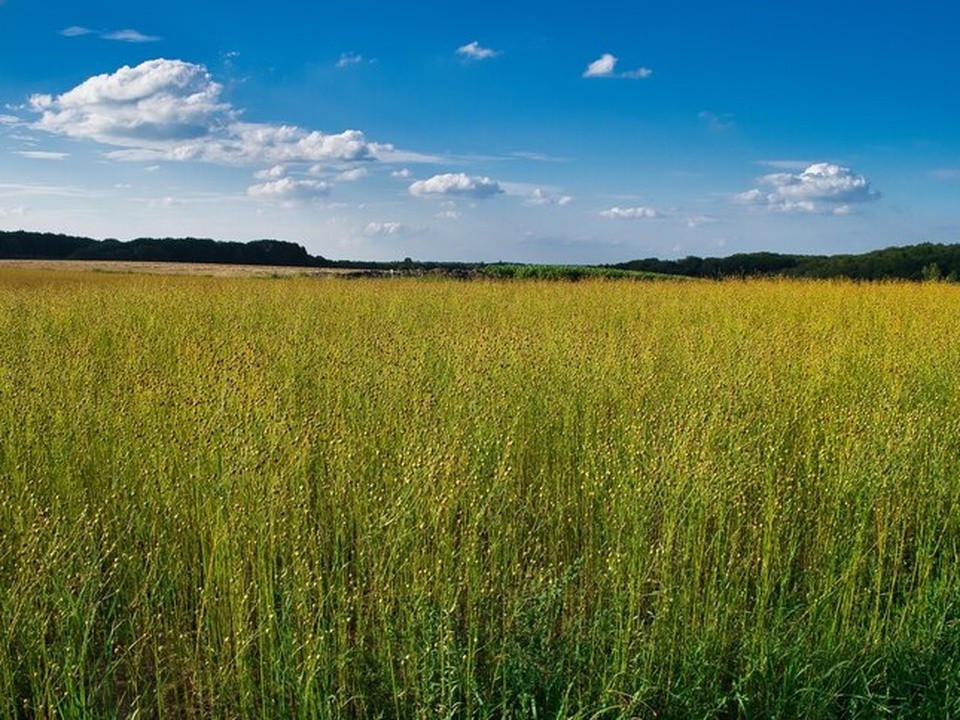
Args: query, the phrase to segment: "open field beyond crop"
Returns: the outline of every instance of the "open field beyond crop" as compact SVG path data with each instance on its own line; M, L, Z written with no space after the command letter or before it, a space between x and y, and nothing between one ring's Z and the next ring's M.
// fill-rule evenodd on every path
M7 269L0 275L0 717L389 718L498 717L957 717L960 702L960 288L941 284L529 282L170 277Z

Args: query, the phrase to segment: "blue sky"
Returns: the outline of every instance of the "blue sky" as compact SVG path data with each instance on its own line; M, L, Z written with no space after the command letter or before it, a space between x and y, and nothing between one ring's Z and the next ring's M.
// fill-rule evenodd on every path
M853 252L920 241L960 242L960 42L960 7L953 3L872 4L813 0L805 3L611 2L589 6L548 3L305 3L279 0L263 5L172 0L163 4L0 0L0 229L27 229L121 238L186 235L246 240L268 237L301 242L311 252L334 258L612 262L650 256L720 255L759 250L820 253Z

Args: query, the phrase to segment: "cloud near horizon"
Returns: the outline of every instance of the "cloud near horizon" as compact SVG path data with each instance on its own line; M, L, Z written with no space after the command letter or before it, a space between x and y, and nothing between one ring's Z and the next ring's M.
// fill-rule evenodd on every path
M615 206L598 213L603 217L611 219L645 219L658 217L659 213L654 208L640 206L636 207L623 207Z
M28 106L41 117L32 127L55 134L94 141L121 149L107 153L108 158L121 161L198 161L234 166L261 164L374 161L378 152L388 154L395 150L392 145L369 142L361 131L350 129L337 134L328 134L291 125L239 121L240 111L220 99L222 88L202 65L162 58L147 61L135 67L125 66L112 73L93 76L70 90L59 95L37 94L30 97Z
M364 234L368 236L380 236L384 237L395 236L401 234L405 231L405 227L402 223L396 222L369 222L364 230Z
M870 182L866 177L856 174L849 168L829 163L813 163L799 173L782 172L765 175L758 179L759 187L738 194L734 199L741 203L767 208L774 211L792 213L815 213L845 215L852 212L851 204L864 203L876 200L880 197L880 193L871 188Z
M329 183L312 180L296 180L288 177L284 177L280 179L251 186L247 189L247 194L252 197L270 200L293 201L302 201L328 196L333 186Z

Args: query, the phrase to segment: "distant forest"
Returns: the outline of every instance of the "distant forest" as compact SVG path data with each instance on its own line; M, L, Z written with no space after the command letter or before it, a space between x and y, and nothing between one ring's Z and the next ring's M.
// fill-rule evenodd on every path
M724 258L690 256L679 260L662 260L654 258L631 261L611 266L620 269L703 278L774 276L806 278L845 278L857 280L878 280L889 279L957 281L960 277L960 244L945 244L924 243L913 245L887 248L861 254L823 255L798 255L763 252L732 255Z
M128 241L112 239L100 240L69 235L20 231L0 231L0 259L95 260L271 265L316 268L361 268L381 270L444 270L494 275L500 277L540 276L535 274L518 272L516 264L450 263L406 259L393 262L336 261L309 254L303 246L287 241L266 239L249 242L224 241L196 238L140 238ZM723 258L690 256L679 260L639 259L613 265L594 266L599 269L703 278L774 276L813 278L846 278L860 280L902 279L960 281L960 244L921 244L888 248L855 255L805 255L762 252L731 255ZM572 279L604 273L584 273L565 265Z

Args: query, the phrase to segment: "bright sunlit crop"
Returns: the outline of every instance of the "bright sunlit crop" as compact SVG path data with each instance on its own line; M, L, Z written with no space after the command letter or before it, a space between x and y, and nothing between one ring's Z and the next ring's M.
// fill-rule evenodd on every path
M170 277L8 270L0 274L0 715L8 717L805 717L949 716L960 709L960 291L945 284L866 284L774 281L703 283L445 281Z

